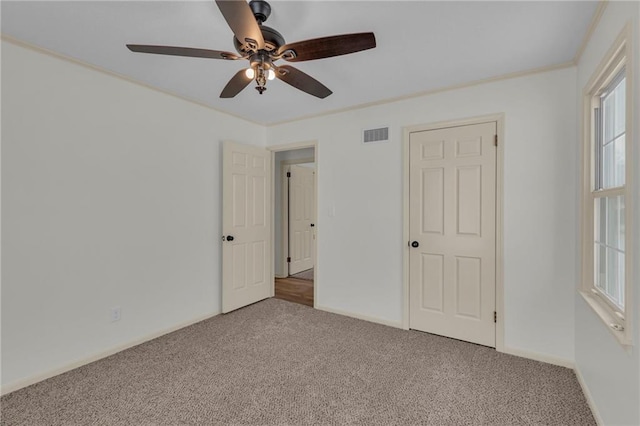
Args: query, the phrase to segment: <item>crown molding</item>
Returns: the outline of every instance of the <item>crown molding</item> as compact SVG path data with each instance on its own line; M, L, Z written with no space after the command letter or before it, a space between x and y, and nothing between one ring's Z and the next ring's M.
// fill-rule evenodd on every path
M600 0L587 31L585 34L581 44L573 59L574 64L577 65L593 34L598 25L603 14L610 0Z
M60 53L49 50L15 38L6 34L0 33L0 40L7 42L22 48L53 57L60 60L72 63L76 65L96 71L101 73L148 89L160 93L200 106L224 115L230 116L256 125L265 126L267 123L251 120L246 118L211 106L203 102L156 87L124 75L77 59Z
M574 67L576 63L572 60L567 62L528 70L510 73L502 75L449 86L441 88L423 91L401 96L389 98L381 100L323 112L286 120L266 124L267 127L273 127L294 122L336 114L345 112L358 110L402 101L436 94L480 85L532 75L567 68Z

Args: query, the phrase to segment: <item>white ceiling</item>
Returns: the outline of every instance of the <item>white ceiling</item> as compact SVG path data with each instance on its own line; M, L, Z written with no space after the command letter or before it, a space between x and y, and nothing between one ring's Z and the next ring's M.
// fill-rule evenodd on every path
M34 45L57 52L251 120L266 124L479 80L563 63L572 60L580 46L597 6L597 1L502 2L368 1L271 1L272 14L266 24L282 33L287 42L338 34L373 31L377 40L377 49L339 57L292 64L327 85L334 93L324 100L315 98L276 80L268 82L266 94L260 95L250 85L234 99L219 99L219 93L235 72L247 65L245 61L226 61L131 53L125 47L125 43L173 45L233 51L232 33L212 0L180 2L158 1L79 1L67 2L1 1L1 33Z

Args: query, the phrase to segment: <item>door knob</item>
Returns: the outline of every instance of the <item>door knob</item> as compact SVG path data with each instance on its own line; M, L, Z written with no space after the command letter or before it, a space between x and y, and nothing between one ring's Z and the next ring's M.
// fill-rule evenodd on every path
M411 247L415 248L419 247L419 243L418 241L414 241L412 242L411 243Z
M234 239L234 237L232 236L227 236L227 241L233 241Z
M310 225L311 227L315 227L315 224L311 223Z

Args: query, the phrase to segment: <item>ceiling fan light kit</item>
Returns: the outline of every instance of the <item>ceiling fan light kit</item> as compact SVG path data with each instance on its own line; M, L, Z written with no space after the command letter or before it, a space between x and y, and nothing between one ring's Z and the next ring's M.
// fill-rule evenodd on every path
M289 65L275 66L276 61L298 62L333 57L357 52L377 47L374 33L357 33L325 37L286 44L283 36L277 31L263 24L271 14L271 6L265 0L253 0L248 3L244 0L216 0L219 9L234 34L234 46L238 54L229 52L195 48L166 46L127 44L127 48L133 52L229 60L247 59L250 67L241 70L234 75L221 92L220 98L233 98L255 79L257 91L262 95L266 90L267 81L276 78L298 89L319 98L325 98L331 94L331 90L307 74Z

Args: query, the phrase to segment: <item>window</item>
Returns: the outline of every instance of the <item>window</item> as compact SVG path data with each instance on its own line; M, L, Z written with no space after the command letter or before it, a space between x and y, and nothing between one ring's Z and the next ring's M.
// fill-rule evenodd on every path
M625 188L625 153L626 149L625 138L625 74L623 69L599 96L599 106L594 109L596 126L594 151L594 189L592 193L594 200L594 285L598 292L605 297L622 313L624 313L625 283L625 195L618 193Z
M629 302L631 265L629 251L631 246L630 183L631 179L630 166L626 160L630 158L631 138L630 131L631 85L627 60L628 42L624 32L605 59L585 91L585 108L583 204L583 274L582 293L588 303L623 344L631 344L631 335L625 327L631 306Z

